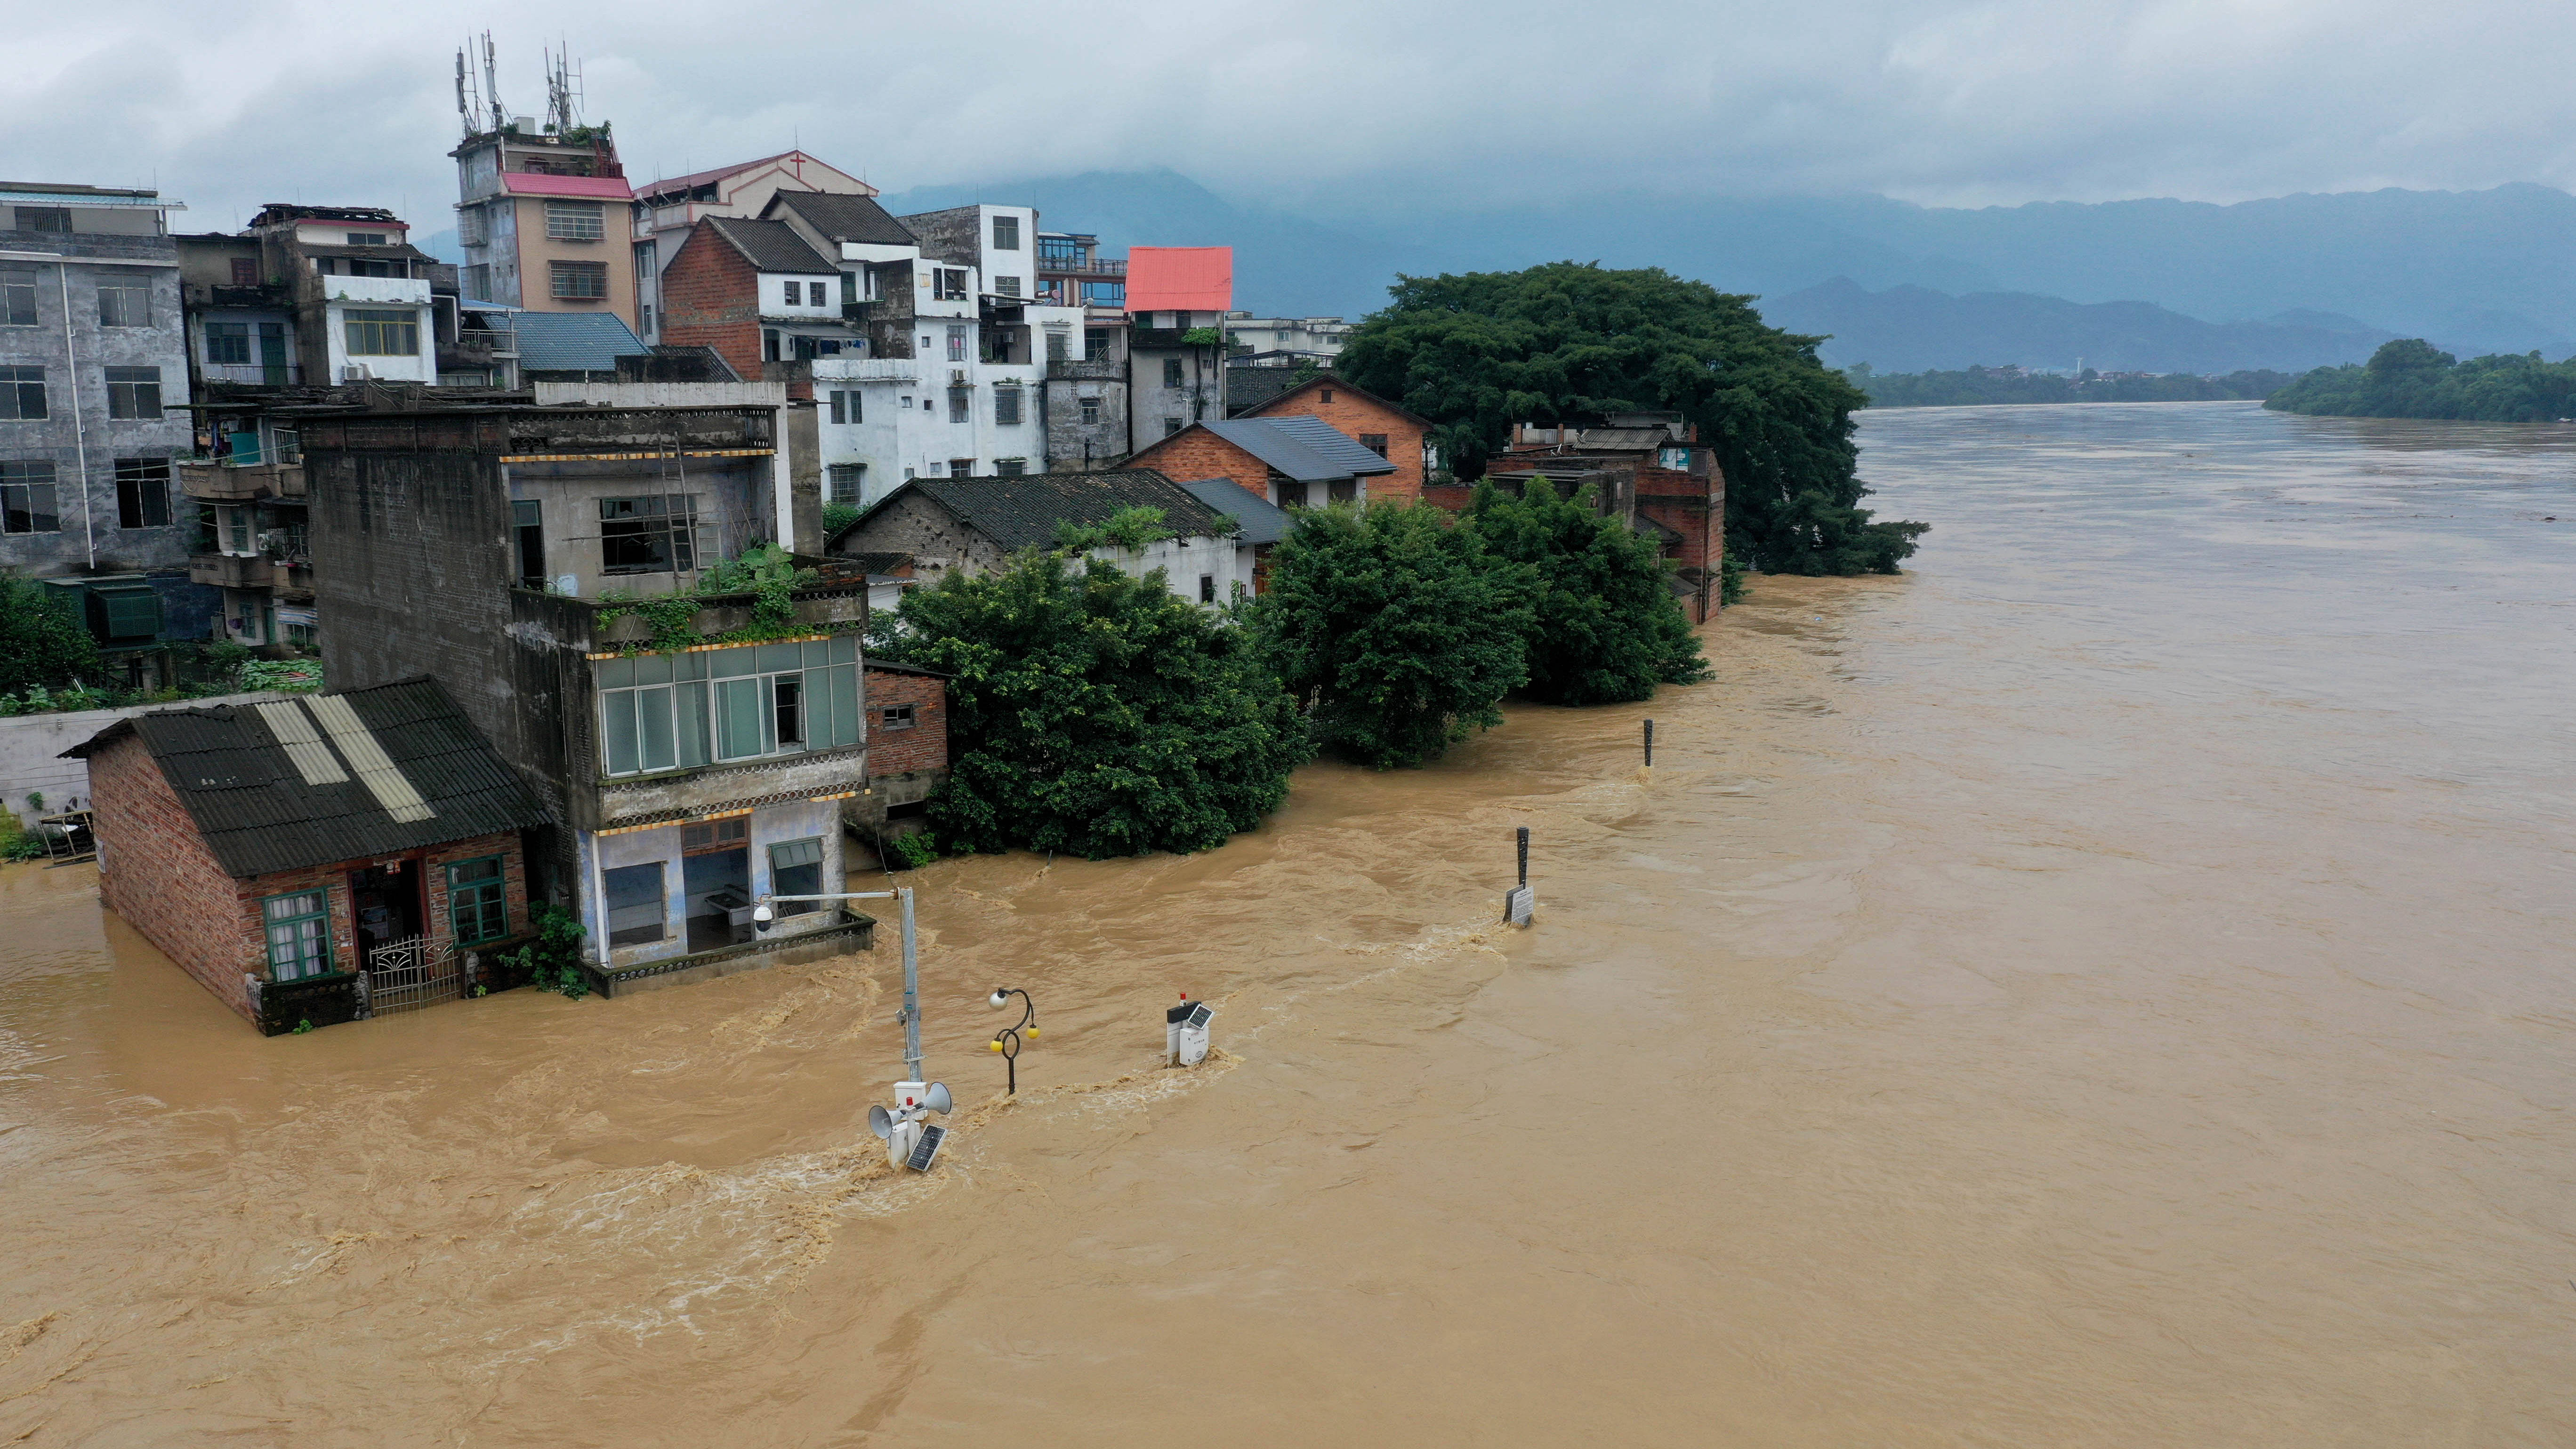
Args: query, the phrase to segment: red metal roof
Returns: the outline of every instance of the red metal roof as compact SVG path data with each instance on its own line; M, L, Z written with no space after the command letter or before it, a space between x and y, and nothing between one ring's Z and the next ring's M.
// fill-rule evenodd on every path
M1137 246L1129 250L1125 306L1130 314L1160 311L1226 311L1231 309L1232 257L1231 247L1178 248Z
M510 194L521 195L610 198L622 201L631 200L632 194L626 180L620 177L589 177L522 172L505 172L500 176L504 187Z

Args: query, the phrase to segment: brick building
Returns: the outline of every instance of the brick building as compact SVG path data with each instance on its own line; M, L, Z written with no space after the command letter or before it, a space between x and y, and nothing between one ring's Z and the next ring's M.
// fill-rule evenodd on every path
M1596 427L1516 425L1506 450L1488 458L1486 480L1517 494L1532 477L1545 476L1562 495L1589 484L1602 511L1619 517L1635 530L1656 536L1674 569L1673 587L1695 622L1705 622L1718 606L1718 582L1724 551L1725 478L1710 444L1698 440L1695 427L1674 413L1615 414ZM1430 489L1432 500L1452 509L1463 506L1473 490L1466 485Z
M1394 463L1318 417L1295 415L1203 422L1149 445L1127 461L1128 468L1148 468L1179 479L1226 478L1264 501L1280 507L1317 506L1329 503L1370 501L1369 481L1395 472Z
M1352 386L1328 372L1243 408L1236 416L1248 418L1313 417L1352 438L1391 464L1393 471L1371 480L1366 488L1371 501L1418 502L1428 478L1437 468L1436 452L1427 441L1432 425L1428 420L1378 396Z
M712 347L742 378L761 378L764 360L778 361L783 354L838 355L846 344L855 354L864 352L863 338L842 325L842 272L783 222L712 216L699 224L665 267L659 280L662 340L671 345ZM808 339L803 345L782 342L782 331Z
M946 675L938 671L870 659L866 665L868 783L860 798L845 803L844 822L877 848L882 859L885 838L917 830L929 798L947 777L948 759Z
M528 933L527 832L548 819L520 779L435 680L415 679L365 689L257 704L162 711L118 722L65 754L88 761L104 902L234 1011L268 1034L349 1020L362 1010L361 972L380 983L398 971L425 982L435 967L452 996L460 951L493 952Z

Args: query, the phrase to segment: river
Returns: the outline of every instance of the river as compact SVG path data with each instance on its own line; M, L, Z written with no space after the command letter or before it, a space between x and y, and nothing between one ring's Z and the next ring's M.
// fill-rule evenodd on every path
M1717 678L1637 708L1528 709L1424 772L1308 768L1275 822L1206 856L1115 862L981 858L920 873L927 1049L962 1104L937 1173L894 1176L861 1119L900 1067L893 950L603 1002L518 993L300 1037L258 1039L98 905L87 867L0 871L0 1442L51 1445L1667 1444L1769 1446L2565 1445L2576 1439L2576 1005L2570 982L2576 430L2308 419L2211 404L1907 410L1864 415L1865 470L1887 512L1936 525L1904 577L1758 580L1706 635ZM1218 1060L1159 1071L1162 1008L1182 989L1215 1002ZM985 993L1030 989L1043 1027L1005 1104ZM1494 924L1520 825L1533 830L1534 929Z

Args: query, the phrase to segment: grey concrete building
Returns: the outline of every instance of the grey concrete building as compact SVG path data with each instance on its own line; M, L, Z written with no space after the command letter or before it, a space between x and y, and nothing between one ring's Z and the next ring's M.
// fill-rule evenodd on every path
M558 827L532 853L533 893L576 911L600 988L613 993L864 947L869 924L837 909L782 905L778 931L755 937L748 914L759 895L824 892L841 879L844 805L869 790L865 692L857 649L868 589L864 570L800 555L817 574L789 591L784 621L759 616L760 595L702 593L669 619L650 601L694 590L712 566L776 535L779 410L771 406L626 408L435 404L309 418L301 424L326 667L336 686L354 689L424 675L435 677L535 791Z
M30 576L58 578L89 597L93 632L141 669L142 651L170 638L195 637L211 613L208 599L188 582L186 567L198 519L174 485L173 458L191 451L188 382L177 253L166 228L166 213L182 206L150 190L0 181L0 566Z

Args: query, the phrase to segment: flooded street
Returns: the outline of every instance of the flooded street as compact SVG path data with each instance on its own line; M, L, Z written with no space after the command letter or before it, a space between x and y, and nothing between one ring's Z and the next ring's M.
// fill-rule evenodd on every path
M55 1445L1666 1444L1772 1446L2562 1445L2576 1441L2576 803L2576 429L2309 419L2214 403L1869 413L1864 464L1887 513L1936 525L1903 578L1762 579L1706 636L1717 678L1634 708L1524 709L1432 770L1385 775L1314 765L1271 825L1206 856L1115 862L986 857L919 872L927 1065L961 1100L938 1172L896 1177L863 1120L900 1068L895 949L612 1001L521 993L263 1041L98 904L88 867L0 873L0 1443ZM1162 1009L1182 990L1215 1000L1218 1061L1160 1071ZM1006 1103L987 992L1032 991L1042 1026ZM1519 825L1532 829L1537 928L1495 926ZM1638 768L1638 720L1653 716L1657 767Z

